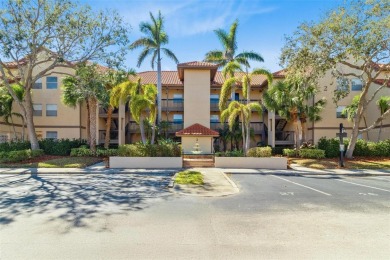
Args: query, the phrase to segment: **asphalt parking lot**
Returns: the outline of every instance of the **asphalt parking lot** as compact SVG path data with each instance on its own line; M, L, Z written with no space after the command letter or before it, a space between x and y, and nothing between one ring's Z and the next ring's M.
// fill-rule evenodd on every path
M167 187L173 173L169 171L136 172L129 174L39 175L0 175L0 259L168 259L390 259L390 253L390 176L368 177L304 176L283 176L269 171L265 174L230 174L230 178L240 187L240 193L231 196L210 198L206 197L187 196L170 193Z

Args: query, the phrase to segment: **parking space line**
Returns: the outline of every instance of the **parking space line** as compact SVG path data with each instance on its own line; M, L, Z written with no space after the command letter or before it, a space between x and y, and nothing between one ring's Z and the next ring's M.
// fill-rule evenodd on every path
M270 175L272 176L279 179L292 183L296 185L301 186L306 188L320 193L328 196L330 196L332 195L325 192L309 187L295 182L289 180L275 175Z
M390 192L390 190L388 190L384 189L371 186L360 184L356 183L343 180L337 180L339 181L355 185L359 186L366 187L379 190L383 191Z

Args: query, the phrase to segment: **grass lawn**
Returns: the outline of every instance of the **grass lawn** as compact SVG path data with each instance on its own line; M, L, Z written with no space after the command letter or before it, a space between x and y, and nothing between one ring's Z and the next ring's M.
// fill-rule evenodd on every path
M185 184L202 185L204 184L203 177L201 173L197 171L183 171L176 174L175 181L178 184Z
M38 157L31 160L19 162L20 163L0 163L0 168L84 168L99 162L103 160L101 158L93 157L73 157L51 156L41 156L43 157Z
M390 169L390 158L386 157L356 157L352 159L346 159L344 164L346 169ZM289 163L295 163L301 165L305 167L320 169L332 169L339 168L339 163L338 158L313 159L293 158L289 158Z

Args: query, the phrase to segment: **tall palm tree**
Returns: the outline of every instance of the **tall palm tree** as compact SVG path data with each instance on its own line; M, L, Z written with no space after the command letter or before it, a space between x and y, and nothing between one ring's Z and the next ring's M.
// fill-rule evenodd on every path
M376 103L380 111L380 114L383 115L386 111L390 109L390 96L383 96L379 99L378 99ZM381 123L378 135L378 143L380 140L383 124L383 120L381 120Z
M223 67L230 62L235 61L239 64L250 68L248 60L252 60L262 62L264 61L261 55L255 52L251 51L247 51L237 54L236 55L237 47L237 34L238 20L235 20L231 26L229 32L222 29L218 29L214 31L224 50L217 50L209 51L205 56L205 61L211 62L215 63L219 65L219 67Z
M136 82L127 81L120 84L113 88L112 93L110 97L110 104L114 107L118 107L121 102L125 103L129 102L130 111L134 119L140 127L141 139L144 144L148 141L146 137L145 130L145 121L152 126L151 129L152 133L150 143L154 144L155 134L156 108L155 101L157 94L157 89L155 85L151 84L142 85L140 77Z
M153 70L157 58L157 103L158 109L157 120L159 124L162 118L161 117L162 110L161 101L162 93L161 70L161 51L169 58L177 63L179 62L174 53L170 50L161 46L168 44L169 40L167 33L164 30L164 19L160 12L160 10L156 19L150 11L150 16L152 23L146 22L141 22L139 26L141 32L145 34L145 36L137 40L131 44L130 49L135 49L139 47L143 47L142 51L138 58L137 65L139 68L144 60L148 55L152 55L151 64Z
M89 109L89 117L87 121L89 124L89 143L91 151L96 152L96 142L97 120L96 113L98 102L105 102L108 98L108 94L105 87L104 80L101 73L97 68L96 64L88 65L90 64L82 63L76 69L75 76L66 77L63 81L63 94L62 99L64 104L73 107L77 105L81 100L85 100Z

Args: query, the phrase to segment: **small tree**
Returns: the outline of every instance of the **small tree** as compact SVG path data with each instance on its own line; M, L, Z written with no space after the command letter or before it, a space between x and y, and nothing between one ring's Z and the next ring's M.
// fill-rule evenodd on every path
M13 117L17 117L22 119L22 123L21 127L22 133L21 139L24 140L24 120L22 115L13 111L13 107L14 99L4 87L0 87L0 117L3 117L5 122L6 123L12 126L14 138L16 141L17 137L15 125L13 121ZM13 84L11 87L17 96L18 98L22 99L24 94L23 87L22 89L19 85Z
M390 97L381 97L381 98L377 100L376 104L377 104L379 111L380 109L380 114L381 116L389 110L390 110ZM383 124L383 120L382 118L380 125L380 127L378 135L378 143L380 140Z
M390 115L390 109L385 112L364 129L359 130L360 123L369 105L388 84L388 79L383 76L390 68L389 58L390 54L389 42L390 38L390 2L386 0L352 0L346 2L346 6L341 6L331 11L317 23L303 23L292 36L286 38L286 43L282 51L281 61L282 65L288 68L288 79L293 81L295 77L302 78L311 85L316 86L319 80L330 70L335 78L344 79L344 83L349 81L345 80L352 77L362 80L363 88L359 98L355 115L353 119L353 128L350 142L346 154L347 158L351 159L359 133L366 132L378 125L384 118ZM348 95L349 87L335 91L334 101L336 102Z
M94 13L89 6L81 6L68 0L5 0L0 15L0 70L1 80L20 108L22 116L25 120L32 149L39 149L33 118L33 109L31 91L32 87L36 81L52 72L57 67L74 67L75 64L89 60L99 60L111 65L115 65L123 59L125 51L124 47L128 44L127 30L117 12L102 12ZM23 99L19 99L11 87L10 82L15 82L25 89ZM3 58L13 61L11 63L4 62Z

